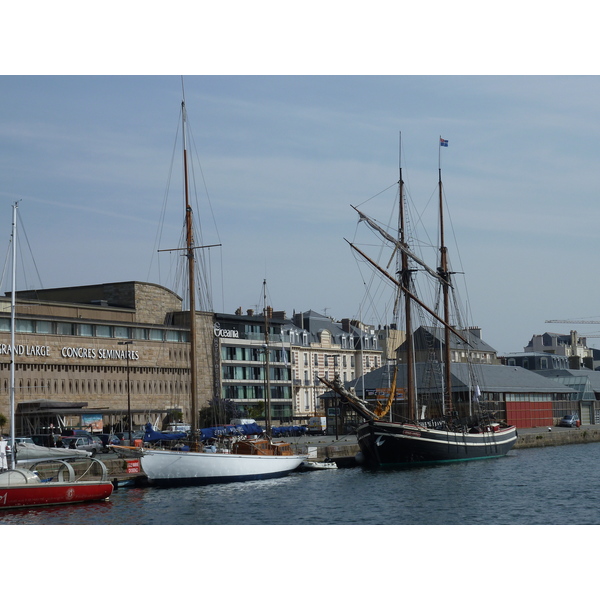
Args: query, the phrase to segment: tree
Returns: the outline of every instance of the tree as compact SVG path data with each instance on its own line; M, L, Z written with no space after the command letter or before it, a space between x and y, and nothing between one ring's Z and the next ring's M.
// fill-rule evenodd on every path
M237 404L231 399L214 398L209 401L208 406L202 408L199 412L199 423L201 428L211 426L228 424L233 419L238 418L242 418L244 415Z

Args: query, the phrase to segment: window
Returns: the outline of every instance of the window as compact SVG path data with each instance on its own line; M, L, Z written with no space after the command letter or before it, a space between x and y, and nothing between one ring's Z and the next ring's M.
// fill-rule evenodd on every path
M149 332L149 339L153 341L163 341L163 331L158 329L151 329Z
M36 324L36 333L49 334L53 333L53 323L49 321L37 321Z
M99 337L107 338L111 337L111 327L106 325L96 325L95 330L96 336Z
M73 323L57 322L56 325L56 333L59 335L73 335Z
M82 336L89 336L89 337L93 336L93 326L90 324L77 324L76 329L77 327L77 335Z
M34 331L34 325L32 320L16 319L16 332L33 333Z
M129 331L129 327L115 326L114 329L114 336L115 338L126 339L130 339Z

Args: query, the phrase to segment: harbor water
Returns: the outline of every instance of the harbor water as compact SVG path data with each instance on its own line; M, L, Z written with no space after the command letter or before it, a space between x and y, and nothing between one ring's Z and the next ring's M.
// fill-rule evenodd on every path
M357 467L344 469L298 473L274 480L179 488L118 488L109 501L77 506L0 512L0 524L59 525L407 525L600 525L600 480L597 475L597 466L600 462L600 442L531 449L513 450L504 458L386 471L371 471Z

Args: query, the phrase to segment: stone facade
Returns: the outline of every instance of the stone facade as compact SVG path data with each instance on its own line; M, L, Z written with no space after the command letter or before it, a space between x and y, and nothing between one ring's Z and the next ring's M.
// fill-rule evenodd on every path
M17 313L15 394L16 402L40 400L87 403L86 410L107 415L117 422L127 410L127 382L131 383L129 398L135 427L159 420L171 409L181 410L186 421L190 416L189 335L185 323L190 314L182 312L181 298L162 286L137 282L128 282L19 293L17 297ZM214 396L214 367L212 351L213 313L197 313L198 347L198 387L199 409ZM9 322L10 300L2 298L0 302L0 412L8 417L11 355Z

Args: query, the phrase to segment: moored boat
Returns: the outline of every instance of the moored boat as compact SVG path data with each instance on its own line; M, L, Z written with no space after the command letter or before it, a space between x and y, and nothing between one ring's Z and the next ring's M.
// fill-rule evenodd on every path
M113 491L113 486L107 477L106 468L102 462L93 458L88 458L101 472L96 480L82 480L78 478L70 462L63 460L51 459L36 462L36 466L41 466L43 462L48 468L52 467L55 475L49 478L42 478L35 468L28 469L17 467L0 472L0 509L15 509L73 504L105 500L109 498Z
M159 448L144 448L141 457L141 465L151 484L160 486L191 485L200 485L281 477L296 469L305 458L293 453L289 445L275 443L270 440L249 439L239 440L233 446L223 447L211 444L204 447L198 438L198 405L196 375L196 336L195 313L196 309L195 288L195 248L193 229L193 214L188 192L189 188L187 162L187 121L185 101L182 101L182 124L185 203L185 221L186 243L184 250L188 263L188 286L190 318L190 372L191 378L189 444L187 451ZM268 323L265 309L265 350L267 435L270 435L270 385L268 381L269 365Z
M100 477L93 480L84 480L76 476L74 468L69 461L39 456L47 449L33 448L31 458L34 462L29 470L18 466L18 450L27 451L24 447L18 448L15 439L15 357L16 353L12 350L10 366L10 424L11 428L10 447L6 440L0 440L0 509L38 507L87 502L107 499L113 493L113 484L107 480L106 465L92 458L88 458L94 462L86 472L90 472L95 463L101 471ZM15 349L16 265L16 227L17 203L13 207L13 221L11 242L12 246L12 281L11 304L11 348ZM55 476L43 480L35 470L35 466L49 461L57 464ZM36 445L22 444L26 447ZM72 457L73 451L67 453Z
M300 466L300 470L307 471L333 470L338 468L336 462L327 460L323 461L316 461L304 460Z
M42 459L69 459L90 457L93 453L83 450L79 450L67 448L58 448L42 446L26 442L16 442L16 454L18 464L23 465Z
M361 219L387 243L391 244L396 257L397 278L371 259L354 244L349 245L388 281L392 282L396 290L395 309L403 308L406 339L398 350L389 386L387 402L370 405L351 389L347 389L337 377L332 381L321 379L343 402L351 405L365 421L357 426L357 438L362 462L370 466L381 467L447 462L499 457L506 455L517 441L517 429L499 418L494 401L481 397L476 366L470 362L471 348L466 327L460 325L462 317L457 309L459 301L453 296L454 288L444 235L444 218L441 170L440 166L438 181L439 203L439 263L433 269L410 248L404 209L405 199L402 172L400 167L398 230L395 238L364 213L356 209ZM418 363L415 356L413 313L414 308L423 316L427 316L444 334L438 337L429 334L428 339L433 341L427 349L428 365ZM459 340L469 369L468 384L457 392L450 347ZM436 298L436 308L432 309L418 295L414 279L417 272L425 273L442 291ZM448 147L448 141L440 138L440 147Z

